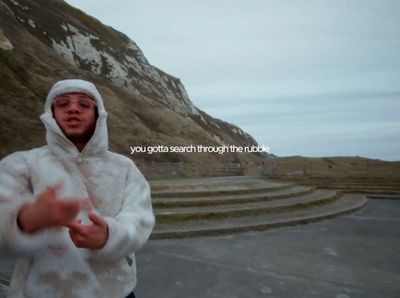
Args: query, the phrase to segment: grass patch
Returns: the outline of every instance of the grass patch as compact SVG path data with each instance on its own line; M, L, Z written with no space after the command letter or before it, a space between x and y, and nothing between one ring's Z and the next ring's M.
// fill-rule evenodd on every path
M259 193L266 192L270 192L287 189L293 187L293 184L286 184L286 185L267 187L269 188L248 189L214 190L187 191L171 192L158 193L153 196L159 198L174 198L195 197L199 197L231 195L241 195Z
M167 208L190 207L206 207L223 205L240 204L263 202L274 200L283 199L291 197L297 197L303 195L308 194L316 190L312 187L295 193L279 194L262 196L258 197L235 198L231 198L214 200L208 200L204 198L192 201L185 201L185 197L178 201L168 202L170 201L153 201L153 208Z
M189 179L200 178L198 177L193 176L179 175L163 175L159 176L154 176L148 177L146 178L150 181L167 180L180 180Z
M279 213L289 211L300 211L305 210L310 208L319 207L332 203L338 199L340 195L337 194L329 198L321 198L323 199L307 202L300 202L292 205L275 207L267 207L255 209L241 210L234 210L223 212L215 212L211 211L206 213L194 213L176 214L170 215L156 214L156 224L171 223L177 223L188 220L198 220L217 219L221 219L233 217L250 216L264 214Z

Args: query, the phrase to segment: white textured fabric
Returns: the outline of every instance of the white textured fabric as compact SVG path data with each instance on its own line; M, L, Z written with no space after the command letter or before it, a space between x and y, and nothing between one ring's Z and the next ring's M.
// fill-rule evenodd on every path
M101 96L93 84L80 80L67 80L56 83L50 91L45 104L45 111L40 117L46 127L46 138L48 145L28 151L14 153L4 158L0 163L0 240L2 245L6 245L19 257L11 280L8 297L126 297L136 285L136 268L134 254L147 240L154 225L154 216L151 204L149 184L131 160L121 155L108 151L108 144L106 120L107 116ZM36 197L48 187L62 182L61 197L90 197L93 203L95 212L104 217L109 226L109 239L101 250L92 250L76 248L69 236L67 228L50 229L31 235L20 232L15 219L19 209L25 203L34 201ZM90 140L81 152L66 138L54 120L51 110L51 102L54 97L65 92L82 92L90 95L97 101L98 115L95 132ZM87 223L87 211L81 210L78 217ZM133 261L131 265L124 259L129 255Z

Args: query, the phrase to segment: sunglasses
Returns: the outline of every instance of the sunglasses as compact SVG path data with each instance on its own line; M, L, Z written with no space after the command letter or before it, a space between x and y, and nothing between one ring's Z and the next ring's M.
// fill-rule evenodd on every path
M65 109L70 108L73 102L76 102L80 108L85 110L87 109L91 109L91 108L96 106L96 104L93 100L86 98L79 99L75 101L67 98L58 98L54 100L53 105L57 108L61 109Z

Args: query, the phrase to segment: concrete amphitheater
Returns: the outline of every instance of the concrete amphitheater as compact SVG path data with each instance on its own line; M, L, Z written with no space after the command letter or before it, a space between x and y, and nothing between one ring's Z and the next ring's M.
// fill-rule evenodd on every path
M400 183L396 180L306 178L302 177L273 179L241 176L194 179L151 181L153 206L157 222L150 241L137 255L139 282L136 291L136 297L334 297L338 298L361 297L400 297L400 266L396 256L399 247L400 209ZM1 297L5 297L7 282L12 271L13 259L4 256L1 261L0 283L2 287Z
M228 234L242 232L265 230L273 228L312 222L337 216L358 210L367 204L366 196L360 193L344 194L334 189L324 189L312 184L302 185L298 183L270 180L258 177L238 177L228 177L197 179L174 181L158 181L152 182L153 196L153 206L157 219L157 225L151 239L179 238Z

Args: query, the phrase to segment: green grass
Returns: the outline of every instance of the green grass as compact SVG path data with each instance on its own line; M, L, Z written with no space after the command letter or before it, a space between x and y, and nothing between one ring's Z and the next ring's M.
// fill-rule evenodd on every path
M202 207L219 205L240 204L262 202L273 200L282 199L290 197L296 197L302 195L308 194L316 190L312 187L295 193L283 194L259 197L254 198L248 197L241 199L236 199L232 198L221 200L214 200L206 201L208 200L185 201L183 197L182 200L178 201L170 202L166 201L160 202L153 202L153 208L165 208L188 207Z
M181 180L188 179L201 178L199 177L194 176L178 175L160 175L162 176L157 176L145 177L150 181L167 180Z
M232 210L224 212L215 212L211 211L206 213L190 213L167 215L160 214L156 214L156 224L171 223L177 223L188 220L196 220L219 219L223 219L232 217L236 217L257 215L264 214L279 213L289 211L299 211L308 209L316 207L320 207L334 202L340 197L340 193L339 193L328 198L323 198L319 200L307 202L299 202L292 205L272 207L264 207L256 209L240 210Z

